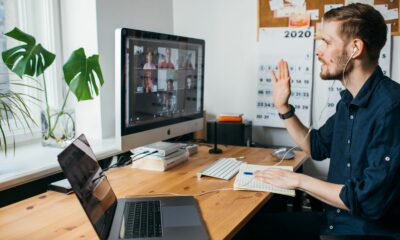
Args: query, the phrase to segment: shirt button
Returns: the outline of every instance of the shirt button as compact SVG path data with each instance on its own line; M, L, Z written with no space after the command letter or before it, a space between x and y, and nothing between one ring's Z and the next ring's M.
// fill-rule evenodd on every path
M390 157L388 156L386 156L385 159L385 161L390 161Z
M350 115L350 119L353 120L354 118L354 116L352 115Z
M332 226L334 225L330 225L329 228L331 230L333 230L334 227Z
M341 211L340 209L337 209L337 210L338 215Z
M346 141L348 142L346 143L350 144L351 143L350 139Z
M349 163L347 163L347 167L350 168L351 164Z

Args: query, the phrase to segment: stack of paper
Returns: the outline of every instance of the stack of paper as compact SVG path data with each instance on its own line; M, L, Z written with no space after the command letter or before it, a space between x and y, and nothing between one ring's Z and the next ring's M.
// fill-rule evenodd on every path
M157 155L155 154L151 154L147 156L141 157L140 155L133 159L132 166L132 168L136 168L140 169L158 171L165 171L175 166L188 160L189 154L189 152L185 149L186 150L180 149L178 149L178 150L168 155L164 156Z
M262 191L275 193L295 197L295 190L284 189L259 181L254 178L254 174L244 174L247 173L253 173L258 170L263 170L267 169L276 168L288 170L293 171L293 168L289 166L269 166L249 164L242 164L236 177L234 184L234 190L245 190Z

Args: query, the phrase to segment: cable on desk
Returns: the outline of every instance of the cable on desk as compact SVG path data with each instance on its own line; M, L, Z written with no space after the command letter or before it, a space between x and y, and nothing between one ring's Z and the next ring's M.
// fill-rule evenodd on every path
M106 171L112 168L124 166L131 164L132 162L140 159L150 155L154 154L158 152L157 150L151 151L153 152L146 151L129 156L120 156L115 164L113 164L103 170L104 171ZM144 155L137 158L136 157L140 155Z
M221 191L233 190L233 188L220 188L222 189L217 189L208 191L194 195L195 196L200 196L210 193L214 192Z
M131 156L131 161L130 163L138 160L150 155L154 154L158 152L158 150L155 150L151 152L147 151L134 155ZM138 158L135 158L139 155L144 154L145 152L146 154Z
M274 165L280 165L284 159L287 153L288 152L296 148L296 147L300 147L307 139L313 127L313 124L311 124L306 135L303 140L299 145L296 145L288 150L280 161L276 164ZM331 92L330 91L325 105L320 113L320 114L316 123L319 123L322 118L322 116L324 112L327 108L328 107L331 96ZM337 80L334 80L331 85L330 88L332 88ZM315 126L315 123L314 124Z
M300 144L301 146L307 139L307 138L309 135L312 129L311 127L310 127L305 137L304 137L302 142L298 145L296 145L285 152L285 153L282 158L278 163L274 164L274 166L280 165L285 159L287 153L293 150L297 147L299 147Z

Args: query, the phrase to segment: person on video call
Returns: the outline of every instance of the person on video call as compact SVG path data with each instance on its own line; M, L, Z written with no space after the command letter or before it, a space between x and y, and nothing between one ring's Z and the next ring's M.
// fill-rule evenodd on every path
M369 235L390 236L400 239L400 91L400 85L384 75L378 64L380 52L386 41L387 27L381 14L369 5L359 4L352 4L331 10L324 14L321 36L322 44L316 51L316 55L321 63L320 77L324 80L332 80L339 79L345 88L337 105L336 111L321 128L310 130L301 123L294 113L294 107L288 104L290 93L290 78L287 62L280 60L277 73L272 72L273 86L273 99L275 107L280 115L284 124L295 143L315 160L331 159L327 181L323 181L303 174L282 170L268 170L255 172L256 179L283 188L301 190L325 203L325 211L321 213L301 213L297 214L283 213L276 219L265 219L261 231L267 235L275 229L288 229L278 233L279 239L319 239L318 235Z
M173 83L174 83L173 79L168 79L167 82L167 88L164 97L164 104L167 110L174 110L175 108L175 98L174 93L175 91Z
M159 65L159 68L174 69L175 69L175 67L171 60L171 50L170 48L166 48L165 50L165 54L166 56L162 60Z
M193 70L193 65L191 61L192 57L192 53L190 52L183 52L180 56L178 60L180 69L184 69Z
M152 70L156 69L156 65L153 62L153 52L149 49L146 54L146 62L143 67L143 69L148 70Z
M186 76L185 81L186 84L185 89L190 90L195 88L194 83L193 85L193 80L191 75L187 75L189 76Z
M153 92L154 88L152 73L151 71L145 71L144 76L144 91L145 93L149 93Z

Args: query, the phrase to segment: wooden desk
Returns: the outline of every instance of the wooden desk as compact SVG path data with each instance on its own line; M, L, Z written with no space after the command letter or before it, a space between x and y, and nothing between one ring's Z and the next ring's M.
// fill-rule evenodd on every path
M208 154L208 147L200 147L198 153L190 157L189 161L166 172L156 172L133 169L129 167L114 169L107 172L108 178L118 198L136 194L150 194L166 192L171 192L189 195L195 195L212 190L233 187L234 178L228 181L204 177L197 179L196 173L216 159L223 157L233 157L246 156L246 162L271 165L279 161L270 155L271 150L262 148L226 147L221 147L224 152L219 155ZM0 239L97 239L97 236L78 200L74 194L69 195L50 191L0 209ZM273 195L269 193L226 190L222 190L195 197L198 202L203 220L212 239L228 239L233 237L267 201ZM303 152L297 152L294 160L283 161L280 165L290 165L297 169L309 157Z

